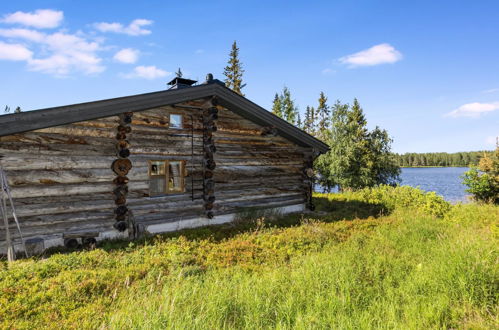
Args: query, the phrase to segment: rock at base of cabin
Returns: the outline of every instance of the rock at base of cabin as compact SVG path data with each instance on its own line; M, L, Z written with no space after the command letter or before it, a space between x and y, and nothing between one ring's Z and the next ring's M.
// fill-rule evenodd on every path
M82 239L82 245L87 248L91 249L95 249L97 242L95 238L93 237L85 237L83 238Z
M64 239L64 246L70 249L76 249L78 246L78 240L75 238L66 238L68 239Z
M127 223L124 221L119 221L117 222L112 226L115 228L115 229L121 232L125 231L127 228Z
M27 253L29 257L34 256L41 255L45 249L44 240L41 238L37 237L35 238L27 239L25 242L26 253Z

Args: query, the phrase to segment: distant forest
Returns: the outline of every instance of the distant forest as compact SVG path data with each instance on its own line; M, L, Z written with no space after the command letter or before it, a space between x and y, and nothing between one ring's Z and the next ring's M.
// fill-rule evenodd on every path
M491 154L491 151L474 151L468 152L447 153L443 152L439 153L415 153L395 154L395 158L399 166L404 167L434 166L441 166L445 167L452 166L461 166L465 167L471 165L477 165L480 159L485 154Z

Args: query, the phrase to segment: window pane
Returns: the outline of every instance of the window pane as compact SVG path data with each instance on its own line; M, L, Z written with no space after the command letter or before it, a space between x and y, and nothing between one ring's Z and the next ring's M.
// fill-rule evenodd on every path
M182 189L182 163L179 161L170 161L169 164L169 172L168 189L171 191L181 191Z
M172 176L181 176L181 162L179 161L170 161L169 164L169 175Z
M164 161L151 161L150 164L150 175L165 175L165 165Z
M150 181L150 195L156 195L165 193L166 186L165 177L151 177L149 183Z
M169 182L169 188L168 186L169 191L182 191L182 178L180 177L170 177Z
M172 128L178 128L178 129L182 128L182 115L176 114L170 114L170 123L169 127Z

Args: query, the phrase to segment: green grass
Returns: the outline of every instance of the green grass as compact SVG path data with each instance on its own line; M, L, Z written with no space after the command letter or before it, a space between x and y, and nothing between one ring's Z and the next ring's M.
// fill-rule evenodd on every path
M499 326L499 285L498 240L499 206L469 204L451 206L438 197L415 189L382 187L353 193L316 195L318 211L314 214L285 216L269 213L262 219L251 219L246 211L237 224L189 230L133 243L109 242L95 250L52 255L42 260L22 260L10 265L2 262L0 272L0 327L5 328L178 328L284 328L380 328L403 329L438 328L476 328L493 329Z

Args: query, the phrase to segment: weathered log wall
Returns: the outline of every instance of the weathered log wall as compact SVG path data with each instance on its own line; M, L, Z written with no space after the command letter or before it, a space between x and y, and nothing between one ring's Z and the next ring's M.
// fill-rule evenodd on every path
M214 213L218 215L237 212L240 208L257 207L280 207L305 203L306 183L303 177L305 162L304 156L310 153L310 151L271 133L274 129L260 126L235 114L228 109L219 109L217 124L218 130L214 133L216 150L215 159L217 166L215 170L215 191L216 199Z
M202 102L188 102L186 107L162 107L134 113L126 137L118 137L120 121L118 116L54 127L0 138L1 163L6 172L25 239L40 237L47 239L55 239L74 232L119 232L114 228L117 206L125 205L130 210L136 224L143 227L187 219L206 217L206 140L203 136L204 128ZM209 210L215 217L230 214L247 207L280 207L305 203L307 196L307 182L303 174L310 151L272 133L272 128L260 126L218 106L217 130L211 133L210 147L213 152L211 156L216 166L209 181L215 186L211 192L215 201ZM149 160L182 160L186 167L185 192L153 197L149 196L148 164ZM126 139L129 155L125 157L131 161L132 168L127 174L127 190L125 204L115 204L116 175L111 168L121 148L117 143ZM169 113L183 114L183 129L168 129ZM18 241L18 236L13 223L10 231ZM6 234L0 228L0 246Z
M129 139L131 147L130 159L134 167L132 171L134 174L129 183L128 204L137 224L146 227L150 225L182 219L204 216L202 195L203 191L203 137L202 114L201 110L176 107L163 107L155 109L148 110L134 114L132 122L132 132ZM148 160L176 160L183 161L186 167L185 192L181 193L150 197L149 192ZM183 129L168 128L170 113L181 114L183 118Z
M3 157L0 161L6 173L25 239L41 237L47 240L61 238L64 233L91 231L112 231L114 202L111 196L114 175L110 167L116 153L116 129L118 121L117 116L91 121L81 122L8 136L0 137L0 153ZM18 234L12 222L11 232L18 241ZM0 231L0 242L5 238L3 227Z

